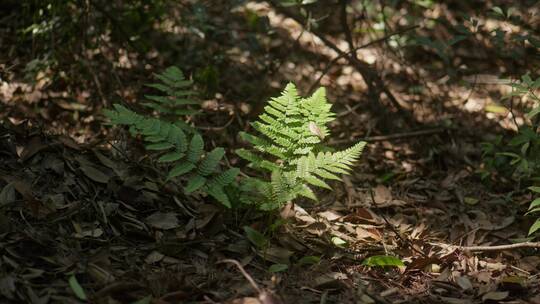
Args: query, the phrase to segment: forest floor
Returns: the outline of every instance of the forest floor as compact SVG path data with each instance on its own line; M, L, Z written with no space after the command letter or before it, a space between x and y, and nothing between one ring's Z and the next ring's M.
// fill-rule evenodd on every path
M434 54L413 54L404 61L403 54L391 54L376 44L359 50L358 56L371 63L380 73L408 116L402 114L388 98L372 100L358 70L344 60L332 60L339 55L314 33L262 3L247 7L259 16L267 16L275 36L247 55L241 48L251 38L239 29L236 41L218 41L233 64L220 66L222 93L205 99L206 113L195 121L214 143L232 150L239 145L236 134L257 116L264 100L280 91L286 81L294 81L305 96L318 84L325 86L339 118L332 126L331 145L348 146L363 138L369 143L354 172L341 183L333 183L334 192L320 192L321 203L300 202L283 208L278 218L247 210L228 210L202 197L185 196L174 187L162 187L160 173L148 159L137 140L103 125L102 108L107 107L119 96L132 101L138 98L137 90L151 75L141 63L136 77L127 67L113 71L122 82L122 92L108 95L95 89L107 90L106 66L98 66L90 86L63 93L46 75L35 85L25 84L22 67L5 68L0 88L0 216L0 297L11 303L74 303L85 302L75 296L80 285L91 303L381 303L540 303L540 257L537 249L496 247L525 240L533 219L523 215L533 197L503 178L480 179L482 143L515 129L513 115L507 111L488 113L484 109L509 91L504 84L478 84L468 87L448 80L432 60ZM405 267L370 267L362 264L367 257L387 254L401 258ZM268 246L257 250L243 232L244 225L266 232ZM463 51L462 64L489 59L490 53L477 54L466 44ZM289 264L287 271L272 273L267 270L273 264ZM221 20L233 27L241 23L232 15ZM343 49L348 43L335 37L330 42ZM25 59L0 58L0 62L20 62ZM230 152L229 163L239 165L239 160ZM426 89L420 93L409 89L418 84ZM234 258L242 267L222 261ZM262 299L267 291L277 299ZM486 71L498 68L486 62ZM522 60L531 64L538 56ZM136 55L123 59L137 61Z

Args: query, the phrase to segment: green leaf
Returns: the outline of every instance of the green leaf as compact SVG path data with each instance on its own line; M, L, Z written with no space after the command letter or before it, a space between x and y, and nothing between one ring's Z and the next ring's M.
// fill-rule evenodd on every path
M216 187L222 187L228 185L234 181L237 176L240 172L240 169L236 168L231 168L223 172L217 176L215 176L212 180L212 184L216 183L215 184Z
M320 261L320 257L316 256L305 256L298 260L298 264L301 265L311 265L318 264Z
M287 264L274 264L270 266L268 270L269 272L274 273L286 271L289 267Z
M202 154L204 147L204 142L200 134L196 134L192 137L188 151L187 158L188 162L194 163L198 162L198 161L202 155Z
M533 118L540 113L540 107L536 107L531 110L531 111L526 114L526 116L528 119L532 119Z
M528 235L530 235L534 233L538 230L540 229L540 218L536 220L534 224L530 227Z
M87 300L87 297L85 292L81 285L79 283L74 275L73 275L69 278L68 282L70 287L74 293L79 299L84 301Z
M506 114L508 111L509 110L505 107L500 105L494 104L490 104L485 106L485 111L488 112L499 114Z
M223 190L223 188L220 188L216 186L209 186L206 190L207 194L211 196L219 202L221 203L228 208L232 208L231 203L228 196L227 195Z
M219 164L225 153L224 149L222 148L216 148L209 152L206 156L201 162L198 169L198 173L203 176L207 176L212 173L216 169Z
M186 174L187 173L196 168L197 167L193 164L188 162L184 162L177 165L171 170L169 171L167 179L169 180L169 179Z
M383 255L379 255L377 256L372 256L368 258L365 259L362 263L362 265L373 267L374 266L405 266L405 264L398 258L393 256Z
M166 150L174 147L173 146L171 143L165 142L161 142L163 143L159 143L151 144L147 145L146 148L148 150Z
M180 160L184 155L183 153L175 152L170 152L168 153L163 155L157 160L160 162L174 162Z
M531 210L536 207L540 206L540 198L537 198L533 201L532 201L528 209L529 210Z
M265 236L256 230L248 226L244 226L243 229L249 241L259 249L265 248L268 243L268 241Z
M535 207L537 208L532 208L527 211L524 215L529 215L531 214L540 212L540 207Z
M536 186L530 186L532 187L528 187L528 189L536 193L540 193L540 187Z
M206 180L206 178L202 176L198 175L195 175L188 180L188 183L184 189L188 194L193 192L199 189L205 184Z
M497 6L493 7L492 6L492 11L499 15L503 17L505 17L505 15L501 7Z
M336 236L333 236L331 239L332 243L338 247L344 247L347 243L347 242L340 238Z

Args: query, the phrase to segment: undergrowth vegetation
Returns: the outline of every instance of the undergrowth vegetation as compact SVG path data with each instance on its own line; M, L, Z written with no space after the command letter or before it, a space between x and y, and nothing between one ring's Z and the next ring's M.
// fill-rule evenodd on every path
M178 67L171 67L156 76L161 82L147 85L161 91L164 95L145 95L150 101L142 103L146 107L152 109L156 117L139 114L120 104L115 104L112 110L105 110L105 114L110 120L110 124L127 126L132 136L141 136L147 150L156 152L157 163L167 166L166 182L178 179L186 182L183 188L186 195L198 191L208 194L227 207L243 205L251 205L263 210L274 210L301 196L316 201L316 196L311 186L333 190L323 179L340 180L339 174L347 174L353 164L360 156L366 143L360 142L345 150L336 152L321 143L329 133L327 124L335 119L335 114L331 112L331 104L327 102L325 89L321 88L308 98L300 98L293 83L288 84L281 96L270 100L259 120L251 125L262 137L243 132L239 135L251 144L258 154L242 148L235 152L249 162L249 166L261 173L256 177L247 176L236 182L239 168L230 168L224 171L219 166L225 155L225 150L219 146L206 153L203 137L194 128L186 123L185 117L198 113L191 108L200 102L190 98L194 93L190 88L192 83L186 79Z
M483 167L481 171L483 179L493 174L500 174L517 182L518 190L521 185L530 186L529 189L536 193L540 193L540 188L536 186L540 181L540 136L537 131L540 126L540 99L537 92L540 88L540 77L534 80L529 74L525 74L518 80L511 83L511 92L504 99L512 99L516 98L522 100L528 104L529 111L525 114L526 123L520 125L514 120L518 129L517 134L510 138L504 138L500 135L495 142L485 143L483 157ZM535 199L530 205L527 214L538 214L540 211L540 199ZM532 235L540 229L540 219L539 217L529 229L529 235Z

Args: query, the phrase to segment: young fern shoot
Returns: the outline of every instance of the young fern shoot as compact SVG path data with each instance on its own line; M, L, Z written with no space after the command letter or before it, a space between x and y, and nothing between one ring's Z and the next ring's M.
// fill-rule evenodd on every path
M353 164L359 157L366 143L360 142L345 150L337 152L329 152L330 148L325 146L321 141L330 133L327 124L335 119L335 115L331 110L331 104L327 102L325 88L320 88L311 96L307 98L300 97L294 84L289 83L286 87L281 96L271 99L264 112L252 126L260 134L256 135L245 133L240 133L242 138L252 144L255 151L251 151L243 149L237 150L238 155L250 162L250 167L262 171L270 172L271 177L269 183L257 178L251 178L244 182L241 189L248 194L241 197L245 203L260 204L261 209L274 209L301 196L317 201L312 186L332 189L324 180L327 179L340 180L339 174L348 174Z

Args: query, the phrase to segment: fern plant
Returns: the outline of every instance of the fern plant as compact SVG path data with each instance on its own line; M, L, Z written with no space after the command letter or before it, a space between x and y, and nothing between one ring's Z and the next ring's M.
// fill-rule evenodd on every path
M193 128L186 124L184 120L178 118L182 116L194 115L198 113L198 109L201 103L193 98L197 93L191 89L193 82L185 78L184 73L177 67L173 66L166 69L164 72L154 75L160 82L153 83L145 85L160 92L160 95L145 95L147 101L142 103L142 105L156 112L162 118L173 122L184 130L190 132L194 132Z
M163 116L165 115L177 117L177 121L170 122L160 118L150 117L139 114L119 104L115 104L113 110L106 110L105 114L113 125L123 125L129 127L130 133L135 136L139 135L144 139L146 150L153 151L159 154L157 161L168 166L167 180L181 178L185 180L184 191L189 194L198 191L202 191L213 197L227 207L231 207L231 203L224 189L233 183L239 171L236 167L221 172L220 163L225 153L224 148L216 148L205 154L203 138L193 129L188 127L182 120L178 120L179 115L187 115L195 113L189 109L181 107L188 105L196 104L184 98L190 91L184 90L187 84L178 68L168 68L164 73L156 75L163 82L159 84L152 84L151 86L167 94L167 96L146 96L151 100L156 102L143 104L155 110Z
M310 98L302 98L298 95L296 87L291 83L286 86L281 96L270 100L259 120L251 125L260 135L241 133L241 137L253 145L255 151L241 149L236 151L238 155L250 162L250 167L270 173L270 182L255 178L250 178L241 185L241 190L249 195L243 195L241 199L247 203L261 203L262 209L272 209L301 196L317 201L312 186L331 189L324 179L340 180L339 174L347 174L353 164L359 157L366 143L361 141L352 147L342 151L334 152L323 144L322 140L329 134L327 124L335 119L335 114L331 112L331 104L327 102L325 88L319 88Z

